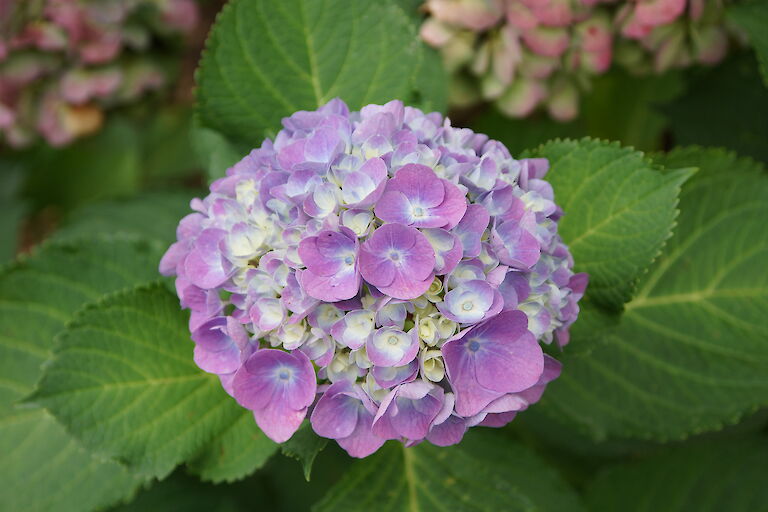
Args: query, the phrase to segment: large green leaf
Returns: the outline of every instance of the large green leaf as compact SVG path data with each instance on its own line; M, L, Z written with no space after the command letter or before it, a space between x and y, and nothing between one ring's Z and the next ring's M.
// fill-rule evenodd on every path
M680 446L638 462L632 462L609 468L600 473L587 492L590 509L596 512L633 512L647 511L670 512L699 512L710 511L749 512L764 510L768 501L768 465L765 458L768 453L768 439L761 437L738 440L703 442Z
M106 456L124 461L141 473L150 476L164 477L177 465L190 459L240 417L242 410L224 391L216 377L201 371L193 361L191 343L185 317L179 311L178 300L162 286L155 285L112 296L82 310L59 336L59 343L32 400L45 406L86 446Z
M379 453L353 465L347 474L313 510L320 512L391 511L395 512L446 511L454 512L473 511L501 512L539 510L568 512L582 510L577 496L560 478L556 472L525 447L497 433L486 430L469 433L459 445L442 449L426 442L410 449L393 442L384 446Z
M154 240L169 245L176 240L175 231L180 219L191 212L189 203L194 193L186 191L180 192L147 192L131 198L104 201L88 205L75 210L65 221L64 226L53 235L55 239L75 239L102 234L112 235L117 233ZM154 270L158 269L156 264Z
M675 235L669 240L662 255L643 278L637 296L629 303L618 327L590 337L587 332L573 339L573 345L585 344L592 348L563 354L564 372L549 388L538 408L561 420L575 421L599 439L609 436L663 439L684 437L688 434L717 429L758 407L768 405L768 326L765 314L768 309L768 273L764 272L768 254L768 230L764 229L768 211L768 177L756 162L723 151L694 148L672 152L660 162L671 167L688 165L700 167L700 173L683 188L680 204L681 211Z
M75 511L102 507L129 495L140 482L121 465L92 456L44 410L32 407L18 408L15 403L31 392L41 373L40 366L49 357L55 335L82 305L112 291L133 286L138 282L154 279L159 249L142 242L123 240L90 239L74 243L48 244L31 257L6 268L0 275L0 510L40 511L44 510Z
M196 150L200 159L204 164L208 181L212 181L225 175L226 170L244 157L250 151L247 149L242 149L228 140L220 133L207 128L199 127L194 130L193 135Z
M37 147L27 153L23 160L26 174L25 193L38 208L54 206L66 211L92 201L131 194L139 189L142 171L140 138L137 127L121 118L113 118L98 134L79 140L65 148Z
M190 469L204 480L216 483L225 481L230 482L241 479L264 465L270 457L276 450L278 446L264 435L256 425L253 415L250 411L242 409L237 419L232 422L211 442L189 462Z
M748 36L757 56L759 62L764 83L768 86L768 29L768 4L763 0L752 0L736 3L728 7L728 17L740 27Z
M559 232L573 254L576 270L590 273L588 295L595 302L617 310L630 298L638 278L658 254L665 240L669 237L677 211L676 206L681 184L691 175L690 169L664 173L654 169L642 153L611 143L589 139L550 142L537 149L534 155L549 158L551 169L547 177L554 189L556 200L566 213L559 223Z
M433 53L426 53L417 36L415 23L397 4L370 0L285 0L278 2L267 0L233 0L221 12L209 38L197 77L200 118L204 124L236 140L257 145L265 134L277 130L281 118L301 109L314 109L335 97L340 97L354 110L366 104L401 99L409 103L416 92L427 108L442 108L445 94L437 98L434 90L445 87L444 75L439 67L430 62L428 72L421 72L424 59L438 59Z

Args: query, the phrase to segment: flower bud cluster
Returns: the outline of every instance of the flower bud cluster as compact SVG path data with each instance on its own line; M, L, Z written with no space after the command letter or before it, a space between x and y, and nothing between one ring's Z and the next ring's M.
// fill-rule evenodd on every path
M192 30L197 24L198 12L195 0L43 0L39 1L12 0L0 2L0 142L15 147L25 147L41 136L50 144L56 146L66 145L78 137L96 131L102 125L105 108L131 102L149 91L161 88L169 82L168 69L148 53L157 39L174 37Z
M662 72L672 68L686 67L695 64L713 65L725 58L731 40L742 36L725 22L725 0L655 0L643 2L624 2L618 9L615 19L617 30L622 37L616 49L616 60L629 69L638 72L654 71Z
M428 0L424 7L429 16L421 27L421 36L429 44L439 49L448 68L453 74L451 102L459 106L469 105L481 99L495 102L501 111L512 117L525 117L539 107L545 107L553 118L564 122L577 116L580 91L587 89L593 76L605 72L615 59L633 73L658 72L695 63L715 64L725 56L731 37L739 35L726 26L722 0Z
M208 197L192 201L193 212L179 223L177 239L160 262L161 273L176 276L176 287L182 306L191 310L190 323L196 364L205 371L218 375L226 391L254 414L257 424L276 442L288 440L308 414L317 434L334 439L353 456L363 457L377 450L389 438L412 444L427 440L438 445L456 444L471 425L502 426L540 397L547 383L559 375L560 363L544 354L539 342L565 344L587 282L586 275L572 273L573 260L556 231L561 213L546 180L547 160L514 160L502 144L467 129L455 128L438 113L425 114L396 101L352 112L338 99L315 111L300 111L283 120L284 129L228 170L226 176L212 183Z
M457 86L452 98L462 104L474 101L472 91L477 87L483 99L494 101L501 111L512 117L526 117L538 107L545 107L553 118L567 121L577 115L579 90L587 85L591 76L606 71L612 60L613 34L609 12L593 0L427 0L426 7L430 15L421 28L421 36L428 44L440 48L449 70L458 72L457 81L471 79L478 86Z

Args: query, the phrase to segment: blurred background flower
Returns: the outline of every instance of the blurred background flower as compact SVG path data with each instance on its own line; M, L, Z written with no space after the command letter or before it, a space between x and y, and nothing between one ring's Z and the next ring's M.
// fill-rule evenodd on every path
M109 109L135 102L150 93L161 91L166 95L180 72L179 57L184 50L183 39L191 34L199 22L198 7L194 0L41 0L25 1L3 0L0 6L0 141L12 147L27 147L41 137L50 145L63 146L84 135L96 132L103 125L105 113Z
M579 95L591 88L591 78L607 71L615 60L632 73L659 72L695 64L715 64L724 57L732 39L738 39L738 33L725 23L724 0L633 0L618 2L607 0L428 0L422 8L429 14L421 28L421 36L429 44L440 49L445 64L453 76L450 101L456 107L468 106L484 100L494 102L503 113L511 117L526 117L538 109L544 109L556 120L567 121L576 117L579 110Z

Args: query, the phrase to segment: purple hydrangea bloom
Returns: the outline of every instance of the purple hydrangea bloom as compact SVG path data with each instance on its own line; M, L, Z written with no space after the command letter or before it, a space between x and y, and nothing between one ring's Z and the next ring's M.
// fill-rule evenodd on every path
M198 367L219 376L224 387L241 405L249 409L266 435L280 443L291 437L307 414L316 433L335 440L353 457L373 454L387 439L397 439L409 446L425 440L440 446L455 445L472 426L500 427L540 398L547 384L559 375L560 363L543 353L539 343L565 345L588 281L585 274L574 274L572 256L557 234L557 222L563 212L554 204L554 192L543 179L548 167L546 160L514 160L502 144L465 129L455 128L437 113L426 114L395 101L350 112L344 103L336 99L314 112L298 112L283 121L284 129L227 171L227 175L213 183L208 197L192 201L193 213L180 221L177 239L160 262L161 273L175 276L181 306L191 310L190 326Z

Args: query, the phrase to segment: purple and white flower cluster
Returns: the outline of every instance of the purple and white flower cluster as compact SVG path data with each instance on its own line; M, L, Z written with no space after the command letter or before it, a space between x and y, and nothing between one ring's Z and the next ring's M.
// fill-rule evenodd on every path
M307 415L318 435L335 439L351 456L364 457L376 451L386 440L397 439L409 445L426 440L441 446L457 443L471 425L502 426L540 397L547 383L560 374L560 363L543 353L539 342L566 344L588 276L572 273L572 257L556 232L559 210L550 185L543 179L549 164L543 159L514 160L502 144L467 129L455 128L438 113L425 114L396 101L351 112L343 102L335 99L316 111L300 111L283 120L284 129L229 169L226 176L214 182L206 199L192 201L193 212L179 222L177 238L160 262L161 273L174 276L182 306L189 309L195 361L205 371L218 375L226 391L253 413L260 428L277 443L289 439Z
M0 0L0 146L4 143L12 147L25 147L36 141L40 135L52 146L63 146L84 135L97 131L102 124L105 109L134 101L148 92L159 89L168 84L170 76L166 65L148 51L167 45L157 45L158 40L167 39L190 32L198 23L198 8L195 0Z

